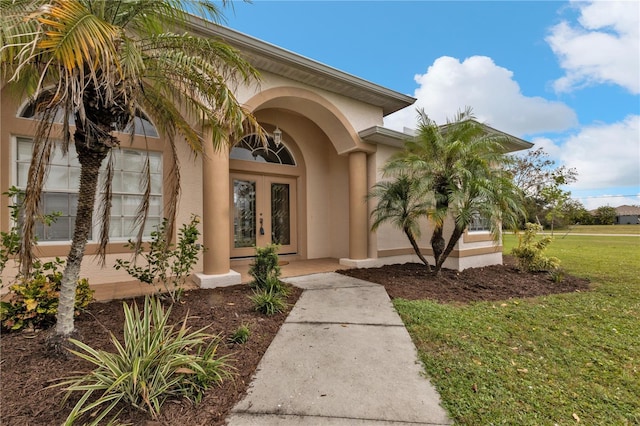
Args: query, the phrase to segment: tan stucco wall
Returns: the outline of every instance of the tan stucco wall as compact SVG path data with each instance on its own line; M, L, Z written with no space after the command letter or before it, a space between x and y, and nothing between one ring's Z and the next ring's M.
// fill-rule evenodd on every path
M34 121L15 117L23 102L19 98L2 91L1 96L0 157L0 192L5 192L10 186L15 184L15 136L31 136L34 132ZM178 226L189 221L192 212L202 216L202 194L201 185L202 175L201 158L196 158L190 151L187 145L178 139L177 143L181 177L182 195L180 199L176 222ZM111 241L108 251L115 253L107 255L104 268L97 258L91 254L95 249L95 244L89 242L80 273L82 277L90 277L90 283L97 284L132 280L124 270L117 271L113 266L118 258L129 259L129 253L123 246L126 241ZM58 242L39 242L37 253L44 262L58 256L65 259L70 245ZM3 195L0 207L0 228L4 231L9 229L8 198ZM151 150L165 150L164 140L150 137L148 141ZM4 284L17 273L11 262L2 274ZM134 147L143 148L145 144L143 137L135 137ZM123 148L130 146L128 135L122 135L121 144ZM168 169L169 156L166 150L163 156L165 174ZM202 267L201 260L194 270Z
M311 88L301 83L267 72L261 71L261 80L259 84L246 85L239 86L236 92L237 99L244 104L251 104L251 100L256 94L276 88L296 88L311 92L325 99L330 104L334 106L346 119L350 126L354 128L356 132L377 125L383 125L382 109L378 107L361 102L339 94L316 88Z

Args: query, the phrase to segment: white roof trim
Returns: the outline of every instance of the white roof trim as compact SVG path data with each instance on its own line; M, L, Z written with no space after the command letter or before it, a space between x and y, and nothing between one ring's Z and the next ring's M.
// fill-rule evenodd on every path
M359 132L360 138L369 143L380 144L401 148L403 147L404 141L415 136L411 133L402 132L378 126L373 126ZM482 123L480 123L487 132L497 134L503 136L509 140L505 147L508 152L512 152L531 148L534 144L506 133ZM445 130L448 125L441 125L440 128Z
M274 45L192 15L189 28L192 32L208 37L219 37L233 47L241 51L249 62L258 69L276 74L302 83L346 96L373 105L381 107L385 116L413 104L417 99L344 72Z

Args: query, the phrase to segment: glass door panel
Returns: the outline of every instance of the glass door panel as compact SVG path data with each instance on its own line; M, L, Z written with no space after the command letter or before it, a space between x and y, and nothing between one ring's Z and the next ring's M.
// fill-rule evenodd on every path
M256 243L256 181L236 179L233 179L233 248L241 248L254 247Z
M280 244L279 254L292 254L297 253L297 229L296 224L297 213L296 209L297 205L296 194L297 190L296 183L296 178L269 176L265 176L265 190L269 199L267 202L269 217L265 219L271 229L269 235L272 243Z
M279 254L292 254L297 252L296 207L296 179L292 178L263 175L256 175L245 173L232 173L230 178L231 190L231 257L250 257L255 255L255 247L263 247L271 243L280 244Z
M291 241L290 216L290 185L283 183L271 183L271 216L272 242L281 245L290 245Z

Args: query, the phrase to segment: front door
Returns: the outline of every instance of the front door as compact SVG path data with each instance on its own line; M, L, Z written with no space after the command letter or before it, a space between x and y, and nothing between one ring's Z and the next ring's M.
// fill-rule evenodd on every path
M276 176L233 173L230 176L231 191L231 257L247 257L255 255L255 246L263 247L271 243L275 243L281 246L278 254L292 254L297 252L296 210L296 179Z

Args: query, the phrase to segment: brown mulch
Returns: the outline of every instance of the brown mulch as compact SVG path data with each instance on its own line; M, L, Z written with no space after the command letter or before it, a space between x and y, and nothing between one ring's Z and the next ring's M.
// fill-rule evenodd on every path
M180 401L168 401L163 406L162 417L155 422L151 422L149 416L139 411L125 413L119 418L123 422L142 426L178 425L182 426L203 425L221 425L230 410L242 397L261 358L301 293L301 289L294 289L288 300L289 308L286 312L269 317L255 312L251 300L247 297L253 293L247 284L209 290L197 290L185 293L181 302L172 307L172 318L181 321L188 312L190 317L187 324L193 330L210 325L209 333L222 335L223 339L218 349L220 356L231 354L235 375L234 380L227 380L220 386L209 389L200 404L196 406ZM45 349L46 332L3 333L1 337L0 392L0 425L61 425L73 406L70 402L65 405L61 405L63 395L59 389L45 389L55 379L62 378L80 370L89 371L90 365L76 358L60 359L49 355ZM76 319L80 340L95 348L114 351L110 343L108 329L121 339L124 316L122 304L123 300L106 302L94 302L89 306L88 311ZM226 339L242 324L248 325L251 334L246 344L230 344Z
M174 306L172 314L176 321L181 321L188 312L190 316L188 324L194 329L209 325L211 333L224 336L219 351L220 355L232 354L235 378L209 390L199 405L195 406L183 401L169 401L164 405L161 418L155 421L141 411L124 411L119 420L135 425L152 426L221 425L231 409L245 394L251 378L261 358L285 319L288 312L269 317L256 313L248 297L252 292L247 284L211 290L195 290L184 294L183 302ZM505 256L505 265L468 269L462 272L443 270L440 278L429 275L421 264L391 265L379 268L340 270L343 274L383 284L392 298L418 299L426 298L442 302L465 303L482 300L500 300L588 290L588 281L568 275L559 283L551 282L546 274L526 274L518 272L510 258ZM5 333L1 336L0 385L0 425L61 425L72 406L71 402L61 405L62 395L59 390L45 388L56 379L62 378L75 371L89 369L88 364L75 358L61 359L48 355L44 345L46 332ZM122 300L103 303L95 302L75 321L82 341L95 348L111 350L108 330L121 337L123 318ZM229 344L226 340L241 324L248 324L251 332L249 340L246 344ZM292 306L301 294L301 290L294 289L289 301Z
M429 299L445 303L467 303L477 301L492 301L541 296L551 294L585 291L589 290L589 280L565 274L561 282L557 283L552 281L547 273L522 273L516 268L514 259L510 256L504 256L504 264L478 268L470 268L460 272L453 270L443 269L439 278L429 273L424 265L415 263L388 265L378 268L339 270L339 273L383 285L391 298L401 298L411 300Z

